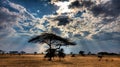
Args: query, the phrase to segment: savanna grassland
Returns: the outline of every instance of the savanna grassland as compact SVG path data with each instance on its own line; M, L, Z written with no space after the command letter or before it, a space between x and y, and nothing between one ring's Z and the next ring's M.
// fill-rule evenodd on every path
M104 58L100 61L99 61L97 56L85 56L85 57L77 55L78 56L72 57L69 55L67 55L64 59L63 58L60 62L58 58L54 58L54 60L52 61L47 61L49 60L42 58L45 56L43 55L19 55L21 56L17 55L0 55L0 67L120 67L120 56L108 56L102 57Z

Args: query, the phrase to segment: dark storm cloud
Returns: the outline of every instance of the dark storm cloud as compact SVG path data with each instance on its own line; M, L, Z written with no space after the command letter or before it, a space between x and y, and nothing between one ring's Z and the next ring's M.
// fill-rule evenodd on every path
M65 25L71 22L69 21L72 21L72 19L71 19L67 16L58 16L53 20L59 21L58 25Z
M96 5L95 3L97 2L89 1L83 1L81 0L81 2L78 0L76 0L70 4L69 7L70 8L78 8L78 9L83 7L83 6L89 10L92 11L93 15L96 17L97 16L101 16L102 15L104 19L102 20L106 22L103 22L103 25L105 23L106 24L116 20L116 19L120 14L120 3L119 5L120 1L120 0L114 0L106 1L105 3L101 2L99 2L101 3ZM112 17L110 18L105 18L107 17Z
M120 41L120 32L101 32L92 36L93 39L96 39L101 41L112 40Z
M89 1L84 1L80 0L82 1L76 0L70 4L69 7L70 8L77 8L85 6L85 7L89 7L94 4L93 2Z
M69 7L69 8L73 8L82 6L78 0L76 0L70 4Z
M110 1L109 1L105 3L93 6L91 9L92 13L93 11L94 16L97 16L101 14L104 14L104 16L108 16L115 17L115 18L119 16L120 14L120 3L119 5L120 1L120 0L112 0Z
M116 20L117 18L118 16L119 18L120 12L120 6L119 2L120 4L120 0L112 0L108 1L106 3L102 3L98 5L95 5L89 10L92 11L93 15L96 17L102 15L103 17L102 24L106 24L111 23L111 22ZM111 17L112 18L107 18L107 17Z

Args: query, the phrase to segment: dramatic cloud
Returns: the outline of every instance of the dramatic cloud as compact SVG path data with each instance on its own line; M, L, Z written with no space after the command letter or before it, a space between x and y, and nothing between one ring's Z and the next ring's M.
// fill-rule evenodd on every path
M32 52L36 51L40 52L44 51L47 47L44 43L44 45L33 44L27 43L27 39L28 40L32 37L40 34L43 32L51 32L56 33L56 34L66 38L69 38L77 43L77 45L76 46L66 47L62 47L66 49L65 52L68 53L73 52L77 53L81 50L85 50L87 52L91 51L92 52L96 53L100 51L116 52L120 52L119 40L120 42L120 18L119 14L120 10L119 0L100 0L102 1L94 0L90 0L92 1L86 0L24 0L0 0L0 49L6 50L6 48L10 48L7 50L23 50L28 52ZM12 46L14 47L9 47Z
M32 16L29 12L27 12L25 8L19 5L12 3L11 2L7 0L8 1L1 1L0 4L1 2L0 9L0 33L1 31L0 36L0 41L1 41L0 45L2 45L3 47L0 48L1 49L5 50L6 48L14 50L18 49L18 50L22 48L23 47L22 45L27 42L27 39L30 34L33 30L30 30L36 27L34 27L34 23L30 23L33 22L37 22L32 20L34 20L33 14ZM25 38L22 38L22 35L27 35L23 37ZM13 44L13 47L9 48L9 46L12 46ZM21 48L18 47L21 46ZM29 33L27 33L28 31ZM4 43L4 46L3 45Z
M120 32L99 32L98 34L94 35L93 34L93 39L102 40L103 41L110 40L114 40L119 42L120 40Z
M94 3L92 1L88 0L76 0L72 2L71 3L69 6L69 8L76 8L85 7L89 7L93 5Z
M71 19L67 16L57 16L54 20L59 22L58 25L65 25L69 23L69 22L73 20Z
M120 8L120 4L119 3L120 1L118 0L112 0L110 1L106 1L108 2L97 5L93 6L91 10L95 16L99 15L100 14L104 14L104 16L110 16L115 17L115 18L119 16Z
M69 7L69 10L75 10L70 12L72 13L67 12L63 13L59 12L55 15L48 16L50 17L46 19L50 21L50 25L51 25L55 22L58 21L58 24L54 24L54 25L56 28L60 28L61 32L62 32L61 35L65 37L71 38L76 41L77 41L78 46L72 48L76 49L74 50L70 50L77 53L80 50L90 51L94 52L105 51L111 51L110 47L111 49L112 47L110 46L114 46L114 50L113 52L117 51L118 47L117 47L119 43L119 37L116 37L120 35L118 33L120 32L119 28L120 23L119 22L119 14L114 20L114 14L113 16L105 10L101 10L101 9L106 8L107 10L111 9L111 8L107 9L108 3L110 5L114 5L109 3L112 3L112 1L85 1L81 2L77 0L73 1L68 1L72 4L70 4L66 7ZM99 7L101 8L96 8L99 9L94 12L94 10L93 9L97 7ZM51 17L53 19L55 19L55 21L51 21ZM115 46L111 44L109 44L113 42L114 44L115 42ZM114 12L113 10L109 12ZM101 7L102 6L106 6L105 7ZM104 48L100 48L103 47L104 45ZM95 15L96 14L98 15ZM64 16L61 16L62 15ZM72 21L69 21L70 20ZM63 22L65 23L62 23ZM62 26L63 25L65 26ZM94 48L96 49L93 49ZM77 49L79 50L76 50ZM109 50L106 50L107 49Z
M81 7L81 5L79 1L77 0L76 0L70 4L69 7L70 8Z

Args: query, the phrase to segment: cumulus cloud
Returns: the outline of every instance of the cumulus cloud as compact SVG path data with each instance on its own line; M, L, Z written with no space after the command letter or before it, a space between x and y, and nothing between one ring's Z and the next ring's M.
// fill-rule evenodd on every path
M92 11L93 15L96 16L102 16L100 15L105 16L110 16L115 18L119 16L119 11L120 13L119 7L120 7L119 3L120 1L118 0L108 0L102 1L104 0L100 1L102 0L94 1L88 1L90 0L86 1L88 0L82 0L84 1L80 0L82 1L77 0L73 0L75 1L71 2L71 5L70 3L69 8L73 9L74 8L80 8L78 9L83 8L85 8L83 10L87 8L87 10Z
M65 25L69 23L69 22L73 20L71 19L67 16L56 16L58 17L54 18L54 20L59 22L58 25Z
M105 8L108 10L110 10L106 8L109 5L107 4L111 5L112 1L90 1L84 1L83 3L79 1L73 0L75 1L69 1L71 4L67 6L71 10L75 9L73 10L75 11L71 11L70 15L69 12L64 14L63 14L49 15L49 17L47 16L46 18L49 22L52 29L52 25L53 26L60 29L62 33L60 35L65 37L70 38L77 42L78 45L74 47L71 47L72 50L68 49L70 50L68 52L72 51L77 53L80 50L91 51L97 53L95 52L104 51L116 52L119 46L119 31L120 33L119 26L119 14L114 20L113 18L115 17L104 12L106 11L100 9L103 9L101 6L105 5L104 9ZM95 15L95 12L94 13L93 8L98 7L98 6L102 8L98 9L100 8L97 9L100 10L100 12L98 11L97 15ZM115 50L111 50L112 47ZM73 4L75 3L74 2L79 4L77 5L78 4ZM113 9L112 7L111 9ZM110 12L112 12L111 10ZM102 32L103 31L105 32ZM77 49L79 50L76 50ZM97 12L97 10L96 11Z
M113 3L118 3L119 1L115 0L117 1L111 0L103 1L99 2L101 1L91 1L93 2L88 1L84 1L83 3L77 0L76 0L72 2L71 3L69 6L70 9L74 9L76 10L75 14L74 12L72 12L74 16L74 17L73 21L65 26L64 27L67 32L71 32L67 34L71 35L70 36L75 37L73 36L72 35L75 35L76 38L76 35L81 35L80 38L85 37L86 39L84 40L89 40L90 38L91 42L94 42L94 40L98 40L97 43L100 39L100 42L105 41L107 42L104 42L104 46L106 43L107 47L105 48L112 48L110 47L109 46L108 41L110 40L115 41L119 41L119 32L120 32L119 27L120 29L119 22L120 22L119 19L120 18L119 15L119 9L116 8L119 8L119 5ZM101 47L96 45L101 45L96 43L97 44L92 47L97 46L94 48ZM101 48L97 51L101 51L103 49ZM119 42L116 42L116 44L119 44ZM75 29L74 32L71 30ZM87 45L88 46L89 46L87 42L86 41ZM86 32L81 32L84 31ZM117 35L118 37L116 37ZM103 50L105 50L104 48ZM102 32L103 31L105 32ZM79 34L76 34L77 33Z
M25 44L23 43L29 44L27 43L26 43L28 39L31 35L35 35L34 34L36 30L38 31L42 30L36 27L36 26L38 19L34 19L36 18L31 14L22 6L11 2L7 0L5 1L1 1L0 4L1 2L0 7L0 33L1 31L0 36L0 46L3 46L0 49L6 50L6 48L16 50L22 49L22 48ZM26 35L23 37L21 36ZM30 33L34 33L33 34L32 34ZM9 47L12 46L14 47ZM21 45L21 49L20 47Z
M10 49L16 49L29 51L38 51L40 52L45 50L43 49L47 47L45 46L38 46L37 43L34 47L33 44L31 44L32 46L24 46L24 44L28 44L30 45L27 41L29 38L35 35L39 35L42 32L53 32L63 37L72 39L73 40L79 44L74 47L71 47L65 51L66 52L72 52L72 51L77 53L80 50L90 51L94 52L103 51L112 51L111 48L115 49L114 50L113 52L115 52L118 50L120 37L119 32L120 32L119 27L120 29L120 23L119 9L119 5L117 0L113 1L115 0L106 1L102 0L101 2L97 0L97 1L91 0L93 1L89 1L71 0L62 1L64 0L58 0L54 1L54 4L52 2L51 5L54 5L58 6L58 9L55 11L53 11L57 13L56 14L52 14L54 13L44 15L40 18L33 16L33 14L29 12L28 11L26 8L21 5L13 3L7 0L5 1L1 1L0 4L0 32L1 30L0 37L1 42L0 44L1 48L0 49L3 47L5 48L5 45L4 46L1 44L5 44L9 47L9 45L10 47L13 43L15 47L11 47ZM60 4L60 2L63 3L68 3L68 4L64 6L69 10L71 10L67 12L66 10L65 12L61 10L64 7L60 5L55 5L58 3ZM27 0L26 0L27 2L29 1ZM42 2L42 0L39 1ZM50 1L53 2L53 0ZM45 0L44 4L46 2ZM38 13L40 11L39 9ZM7 40L8 42L8 43L6 42ZM37 1L39 0L34 0Z
M119 0L112 0L110 1L106 1L108 2L97 5L93 6L91 10L95 16L96 16L100 14L104 14L104 16L107 16L118 17L119 15L120 8L119 10L120 6L118 3L120 2Z
M27 12L25 8L19 5L12 3L7 0L8 1L5 1L1 2L2 6L1 4L0 11L0 15L1 13L0 18L0 23L1 21L0 25L7 28L7 27L11 27L12 26L13 28L14 25L18 25L19 22L25 23L24 22L22 22L26 20L27 22L28 17L30 19L34 19L34 17L30 14ZM12 8L15 10L20 11L18 12L11 11L11 7ZM5 25L6 25L6 26L5 27Z
M69 6L69 8L77 8L88 7L92 6L94 3L92 1L88 0L75 0L72 2L71 3Z
M76 0L70 4L69 7L70 8L80 7L81 6L79 1L77 0Z
M97 16L101 17L99 16L103 17L103 21L106 23L111 23L112 21L116 21L120 14L119 15L120 9L119 10L120 6L118 3L120 2L119 0L108 0L106 1L102 1L98 4L95 4L90 8L89 9L95 17L99 17Z

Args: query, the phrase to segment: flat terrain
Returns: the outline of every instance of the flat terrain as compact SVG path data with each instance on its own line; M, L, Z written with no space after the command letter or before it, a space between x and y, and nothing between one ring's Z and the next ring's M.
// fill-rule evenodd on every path
M108 56L102 57L104 58L100 61L99 62L97 56L84 56L86 57L78 56L72 57L68 55L68 57L67 55L64 59L63 58L60 62L58 58L54 58L54 60L52 61L47 61L49 60L42 58L45 56L43 55L20 55L22 56L16 55L0 55L0 67L120 67L120 56Z

